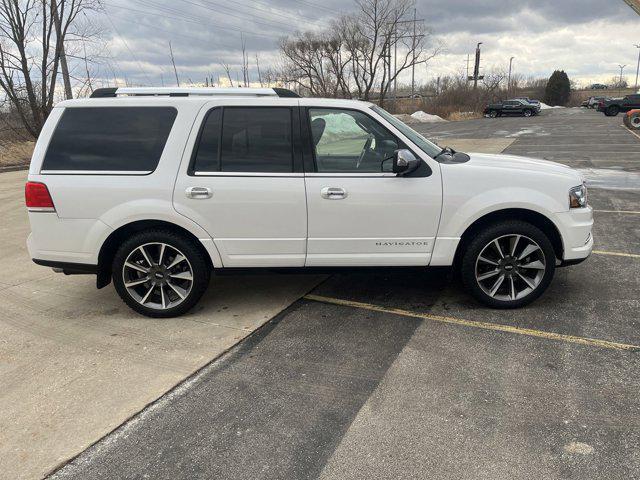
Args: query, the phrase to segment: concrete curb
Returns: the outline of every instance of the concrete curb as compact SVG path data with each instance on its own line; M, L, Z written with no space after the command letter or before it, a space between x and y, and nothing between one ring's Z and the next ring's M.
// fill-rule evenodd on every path
M1 166L0 169L0 173L10 172L22 170L27 170L29 169L29 165L10 165L8 166Z

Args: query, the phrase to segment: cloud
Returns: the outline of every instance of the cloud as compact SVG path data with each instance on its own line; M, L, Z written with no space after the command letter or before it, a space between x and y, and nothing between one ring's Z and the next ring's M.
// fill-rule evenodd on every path
M638 50L633 46L640 38L640 18L621 0L486 0L481 2L457 0L417 0L418 17L425 19L436 39L446 46L445 52L428 65L417 69L417 80L424 81L442 75L465 72L467 54L473 55L476 43L483 42L482 63L485 69L506 68L510 57L515 55L514 66L516 71L526 76L548 76L556 67L566 70L572 78L584 81L608 80L619 71L617 64L629 64L625 71L633 83ZM109 63L112 74L105 76L123 78L134 84L170 84L174 76L167 43L171 41L180 78L200 82L207 76L223 75L222 62L229 63L233 71L239 71L241 60L241 34L250 55L252 76L256 76L255 55L259 55L262 70L278 61L278 39L299 30L326 28L336 16L355 10L355 3L345 0L105 0L105 11L94 15L104 28L109 50L114 59Z

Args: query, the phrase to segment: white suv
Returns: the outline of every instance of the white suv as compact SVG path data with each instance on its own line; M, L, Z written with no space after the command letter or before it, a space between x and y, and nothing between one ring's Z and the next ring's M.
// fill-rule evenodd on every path
M94 273L99 289L113 281L118 294L133 309L147 316L164 317L179 315L190 309L206 290L212 269L247 267L457 266L470 293L489 306L503 308L523 306L538 297L550 284L556 266L577 263L589 256L592 248L592 210L586 203L586 189L578 172L560 164L512 156L459 153L435 145L379 107L366 102L300 97L284 89L123 88L97 90L89 99L65 101L54 107L38 140L31 163L25 197L31 225L28 247L34 262L67 273Z

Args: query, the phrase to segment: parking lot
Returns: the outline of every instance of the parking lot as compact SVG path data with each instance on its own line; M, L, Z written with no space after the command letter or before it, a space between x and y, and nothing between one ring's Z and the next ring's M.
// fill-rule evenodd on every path
M579 109L544 110L539 117L483 119L419 126L428 136L460 149L497 140L506 153L546 158L580 168L587 178L595 214L595 253L584 264L558 270L550 289L532 305L515 311L490 310L473 301L448 269L379 269L321 277L294 275L214 278L202 308L179 320L150 320L130 313L110 288L95 292L93 277L60 278L30 264L22 246L28 229L25 212L12 213L18 206L24 171L0 175L3 209L2 244L10 249L8 268L0 284L0 363L1 401L0 468L12 478L36 478L54 470L53 478L279 478L365 479L376 478L513 478L634 479L640 470L640 186L640 139L621 127L622 119Z

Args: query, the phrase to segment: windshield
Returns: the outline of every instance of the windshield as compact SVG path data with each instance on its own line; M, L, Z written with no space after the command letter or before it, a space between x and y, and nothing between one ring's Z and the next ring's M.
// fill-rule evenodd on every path
M436 156L442 149L430 141L388 112L381 108L375 105L372 105L371 109L381 116L395 127L425 153L432 158Z

